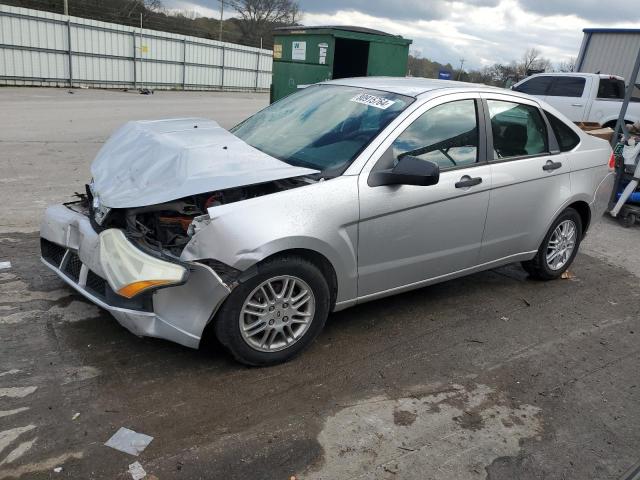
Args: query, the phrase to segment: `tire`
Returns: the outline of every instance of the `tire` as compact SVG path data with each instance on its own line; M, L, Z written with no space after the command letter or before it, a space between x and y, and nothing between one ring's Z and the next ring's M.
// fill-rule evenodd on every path
M604 128L608 127L614 129L616 129L615 128L617 121L618 120L614 120L614 121L607 122L607 123L601 126ZM624 122L626 126L632 125L634 122L625 119Z
M637 219L636 220L636 215L632 213L628 213L623 216L619 217L619 221L621 225L625 228L629 228L633 226L635 223Z
M557 279L567 270L572 263L578 251L582 237L582 223L581 218L577 211L572 208L566 208L556 219L551 226L544 238L535 257L529 261L522 262L522 265L525 270L532 278L545 281ZM555 240L558 236L553 234L560 225L562 225L561 230L570 226L574 227L573 242L573 247L569 254L565 249L565 254L557 255L551 259L551 266L546 255L553 255ZM558 245L563 245L562 240L560 240Z
M214 329L216 336L220 342L239 362L252 366L267 366L286 362L306 349L314 340L324 327L330 308L330 292L327 281L317 266L305 259L294 256L285 256L270 260L258 265L255 274L244 280L233 290L216 315ZM308 290L309 301L302 297L297 303L303 302L296 311L296 298L300 296L304 290ZM287 304L287 298L294 300ZM266 339L266 332L271 332ZM288 289L292 289L290 295Z

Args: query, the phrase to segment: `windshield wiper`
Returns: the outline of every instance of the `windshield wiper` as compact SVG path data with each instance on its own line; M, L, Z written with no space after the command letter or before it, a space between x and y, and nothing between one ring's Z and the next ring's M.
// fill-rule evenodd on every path
M294 157L287 157L286 159L282 158L278 158L280 160L291 165L296 166L313 169L316 170L322 170L322 168L312 163L304 161L298 158Z

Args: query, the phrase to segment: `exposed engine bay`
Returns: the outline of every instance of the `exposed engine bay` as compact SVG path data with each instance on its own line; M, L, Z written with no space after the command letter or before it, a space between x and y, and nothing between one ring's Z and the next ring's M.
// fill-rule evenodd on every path
M178 258L194 233L193 220L201 216L206 216L209 208L262 196L307 185L318 181L312 177L307 176L280 180L259 184L238 187L195 195L160 204L128 209L111 209L106 217L97 225L95 218L95 213L92 205L91 192L88 187L86 195L80 195L81 201L67 204L69 208L89 215L93 225L98 231L108 228L119 228L124 230L127 237L134 240L146 249L150 249L162 255L169 255Z

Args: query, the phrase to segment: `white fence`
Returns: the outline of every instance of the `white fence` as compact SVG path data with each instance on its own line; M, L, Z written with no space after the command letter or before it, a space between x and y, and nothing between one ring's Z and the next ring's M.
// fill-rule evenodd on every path
M229 43L67 16L36 10L0 5L0 85L88 86L106 88L148 87L158 89L227 90L268 90L271 83L272 51Z

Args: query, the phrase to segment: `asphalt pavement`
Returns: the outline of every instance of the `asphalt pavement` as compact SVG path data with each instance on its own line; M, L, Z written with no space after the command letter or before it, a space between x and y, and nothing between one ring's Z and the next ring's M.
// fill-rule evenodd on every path
M268 103L265 95L246 93L200 93L160 92L147 96L115 91L0 88L0 435L0 479L130 479L129 466L138 461L150 479L463 479L618 479L640 458L640 428L640 318L638 227L623 229L607 218L592 230L567 279L544 283L530 280L517 264L365 304L331 315L325 330L307 352L288 364L260 369L243 367L232 360L210 337L201 350L192 350L160 340L134 337L107 314L77 295L39 262L38 224L45 205L66 200L89 179L89 163L110 132L127 120L186 116L211 118L228 128ZM137 457L103 445L122 427L154 438Z

